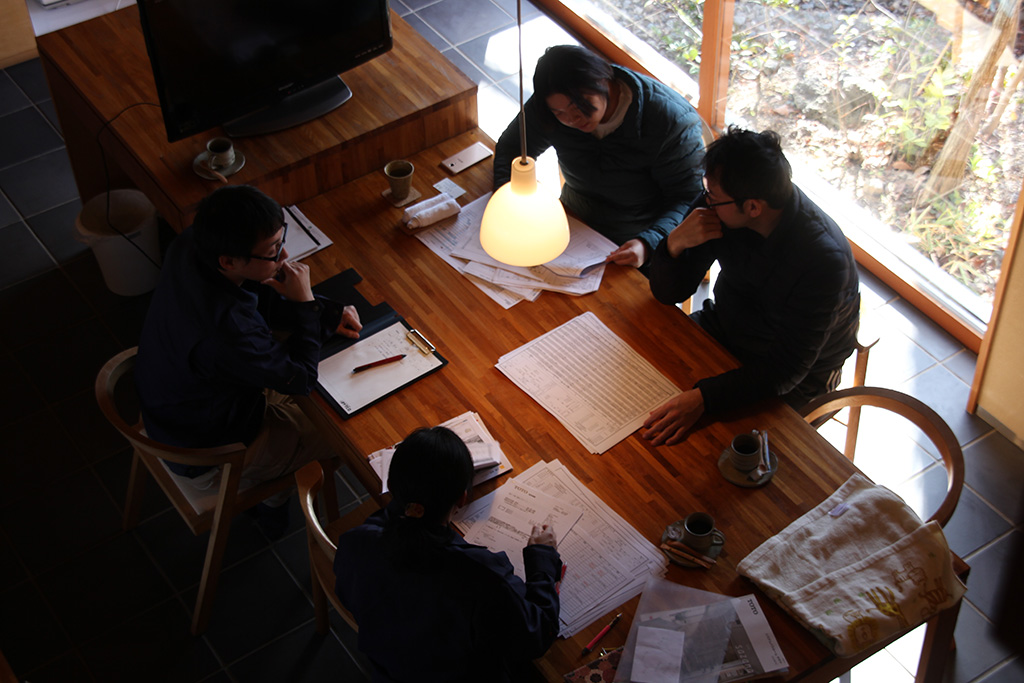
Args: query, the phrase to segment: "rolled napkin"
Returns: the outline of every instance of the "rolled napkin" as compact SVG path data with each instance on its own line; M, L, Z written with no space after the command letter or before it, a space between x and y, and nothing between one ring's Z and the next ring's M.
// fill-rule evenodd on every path
M452 197L445 193L440 194L412 206L404 212L403 219L409 228L419 228L429 225L460 212L460 206Z
M895 494L856 473L828 499L755 549L738 564L737 572L749 578L839 656L850 656L884 640L911 629L958 601L967 590L953 572L950 552L941 528L935 521L923 524L914 512Z

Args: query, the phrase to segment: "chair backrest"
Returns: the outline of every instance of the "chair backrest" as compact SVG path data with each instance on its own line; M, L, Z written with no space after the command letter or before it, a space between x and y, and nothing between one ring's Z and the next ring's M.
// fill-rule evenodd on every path
M928 521L937 521L944 527L955 511L964 482L964 463L962 450L954 433L937 413L918 399L898 391L877 387L860 386L835 391L818 397L810 402L800 412L807 422L812 423L817 419L846 407L855 408L871 406L891 411L912 422L928 436L941 456L947 473L947 491L942 503Z
M317 497L323 485L323 473L322 468L318 462L311 462L299 469L295 474L300 501L308 530L317 546L327 559L333 564L337 550L335 543L328 536L320 522L317 512Z
M317 512L317 497L323 485L324 477L321 464L315 461L307 464L294 473L300 502L306 522L309 557L313 587L314 608L316 612L318 631L325 632L327 626L325 598L354 631L358 631L358 626L353 616L341 603L334 590L335 577L334 568L337 547L320 522ZM331 533L338 533L365 518L365 506L360 506L357 510L335 523Z
M247 447L241 443L230 444L213 448L190 449L171 446L150 439L146 434L141 419L137 414L131 423L122 415L115 400L115 391L123 379L134 370L138 347L132 347L111 358L99 371L95 385L95 395L100 408L107 420L137 449L161 459L188 465L220 465L229 463L242 465ZM134 386L126 381L130 388L134 393Z

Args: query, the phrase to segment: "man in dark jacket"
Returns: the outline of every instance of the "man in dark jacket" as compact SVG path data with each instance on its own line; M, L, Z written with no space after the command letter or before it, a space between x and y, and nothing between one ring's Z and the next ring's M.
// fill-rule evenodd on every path
M711 264L717 260L722 267L711 299L690 316L743 363L740 368L698 381L695 386L652 413L645 426L644 436L656 445L679 443L691 425L705 412L711 415L776 395L797 407L837 386L844 361L854 350L859 322L859 285L856 267L848 241L835 222L791 182L791 168L782 151L778 135L770 131L758 133L732 128L708 147L704 161L706 190L684 219L657 248L651 262L650 285L657 300L671 305L691 297Z
M249 186L228 186L215 191L199 204L194 224L175 239L168 252L142 331L135 376L144 422L150 437L172 446L195 448L258 442L243 472L243 478L259 482L283 475L314 459L329 457L330 451L290 396L308 394L316 385L321 343L335 333L357 338L361 327L356 309L313 296L307 265L287 262L285 220L278 202ZM193 479L195 487L206 488L215 484L219 469L167 463L173 472ZM288 332L284 338L274 332Z
M549 48L538 62L534 77L534 94L526 104L527 155L535 159L549 147L554 147L564 181L561 203L582 221L621 246L609 255L609 262L636 267L644 265L659 242L680 220L700 191L700 163L703 150L702 123L695 109L679 94L661 82L607 62L580 46L563 45ZM512 161L522 153L518 116L501 135L495 148L494 189L509 181Z

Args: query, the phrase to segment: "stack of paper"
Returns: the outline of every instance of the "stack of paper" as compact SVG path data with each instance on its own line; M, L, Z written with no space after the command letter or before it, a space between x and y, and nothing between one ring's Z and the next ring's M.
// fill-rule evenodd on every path
M474 485L498 476L512 470L510 462L501 449L500 444L493 438L476 412L467 412L440 425L449 428L465 442L473 459L475 472L473 480ZM375 451L367 456L367 460L382 482L382 493L388 493L387 479L391 461L396 448L392 447Z
M566 568L560 591L560 635L567 638L641 592L650 575L664 575L668 563L655 545L644 537L588 489L556 460L550 463L539 462L489 495L477 500L459 512L454 521L467 540L507 554L518 575L523 579L522 552L534 523L553 524L558 540L558 549Z
M552 414L592 453L603 453L641 427L651 412L679 393L680 389L618 337L591 312L587 312L501 357L496 366L499 370Z
M483 213L490 193L465 206L457 216L434 227L416 234L417 238L447 263L475 283L478 287L506 309L524 299L532 301L544 290L580 295L596 291L602 279L607 255L617 248L616 244L576 219L569 217L570 244L562 255L547 264L530 268L510 266L494 260L483 249L479 240L479 230Z

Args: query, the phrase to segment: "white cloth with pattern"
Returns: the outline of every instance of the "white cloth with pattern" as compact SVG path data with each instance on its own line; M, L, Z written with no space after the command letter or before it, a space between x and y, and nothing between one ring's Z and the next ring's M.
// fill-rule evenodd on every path
M850 656L874 644L911 629L958 601L966 590L953 571L950 552L941 528L935 521L925 524L897 495L856 473L824 502L763 543L740 562L737 569L809 629L838 656Z

